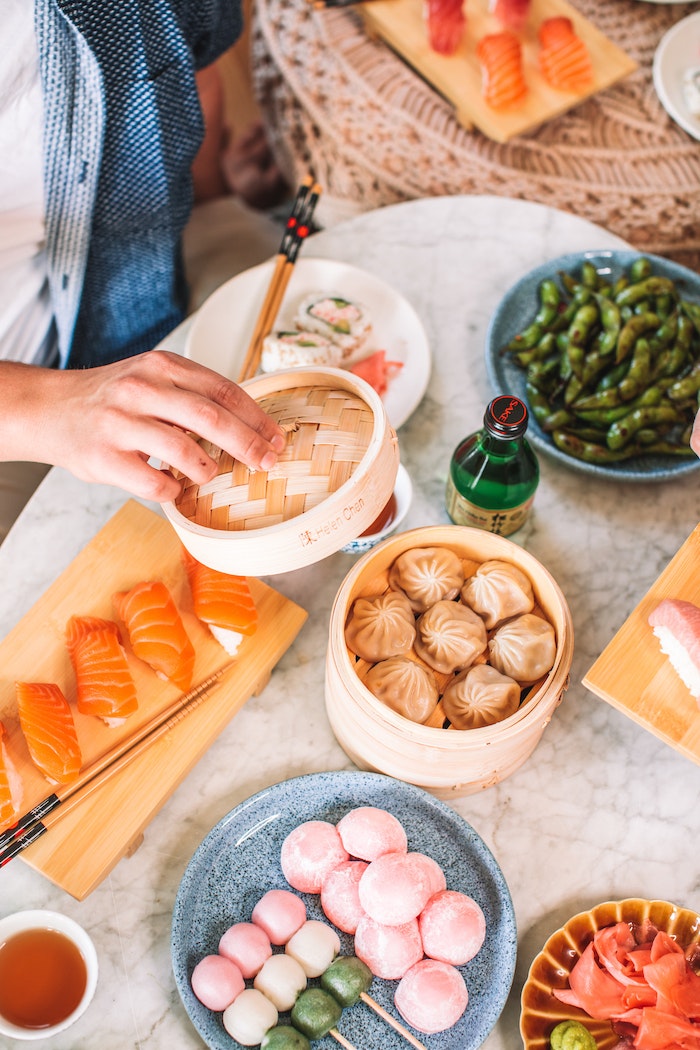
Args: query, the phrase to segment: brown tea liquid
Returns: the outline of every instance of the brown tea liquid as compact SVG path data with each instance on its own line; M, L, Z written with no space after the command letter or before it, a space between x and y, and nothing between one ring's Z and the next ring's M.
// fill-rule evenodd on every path
M74 1011L82 999L87 983L87 968L81 952L69 938L57 931L45 928L37 928L13 934L0 944L0 1014L12 1024L28 1029L41 1029L60 1023Z

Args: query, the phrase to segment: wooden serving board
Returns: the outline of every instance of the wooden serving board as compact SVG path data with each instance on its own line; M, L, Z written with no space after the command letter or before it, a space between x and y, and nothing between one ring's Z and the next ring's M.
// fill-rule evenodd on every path
M503 27L488 10L488 0L465 0L466 28L460 47L451 57L439 54L430 49L423 13L423 0L373 0L360 6L366 28L383 39L456 108L457 119L467 128L475 126L491 139L502 143L537 126L579 104L583 99L604 89L633 72L638 64L565 0L533 0L526 27L518 35L522 43L525 78L529 88L528 95L511 109L499 111L488 106L482 96L482 72L475 50L479 39L488 33L499 32ZM570 17L576 31L588 48L594 71L593 83L585 92L577 93L558 91L549 86L539 72L537 31L543 19L559 15Z
M647 621L650 613L663 598L678 598L700 605L700 525L698 525L584 677L583 684L593 692L693 761L700 762L700 707L674 670L669 660L661 651L659 643Z
M8 732L7 750L24 786L23 813L53 792L30 758L18 719L14 684L17 680L54 682L60 685L73 708L84 767L100 759L177 700L181 691L161 679L131 652L125 630L121 631L139 698L139 709L118 727L108 727L101 719L80 714L75 707L75 680L64 642L65 626L71 615L94 615L116 620L110 596L143 580L160 579L170 588L196 652L193 686L199 684L232 660L193 613L179 538L164 517L131 500L118 511L51 586L0 644L0 717ZM168 798L248 698L263 689L274 666L295 638L307 616L304 610L256 578L248 580L258 612L258 629L241 642L234 664L211 689L207 698L116 775L82 797L68 801L57 812L60 820L21 854L21 859L80 900L92 891L129 849Z

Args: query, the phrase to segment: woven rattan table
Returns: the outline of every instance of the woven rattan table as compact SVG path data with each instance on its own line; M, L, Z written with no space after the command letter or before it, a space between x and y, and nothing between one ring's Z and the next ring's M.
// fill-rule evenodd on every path
M668 28L696 9L696 4L659 4L630 0L574 0L579 11L640 64L634 74L532 132L500 145L476 131L465 130L457 121L451 107L383 42L368 37L359 14L346 10L311 10L307 0L254 0L251 39L254 88L279 158L295 183L310 169L325 187L318 218L326 225L361 211L402 200L434 195L487 194L525 199L567 210L607 228L642 250L658 252L700 270L700 144L669 119L652 85L652 60L657 45Z

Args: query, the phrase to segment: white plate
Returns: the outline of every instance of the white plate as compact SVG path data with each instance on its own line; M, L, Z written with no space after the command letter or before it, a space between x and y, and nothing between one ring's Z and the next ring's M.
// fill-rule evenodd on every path
M334 293L363 304L371 316L374 334L372 348L387 351L387 360L400 361L404 367L391 377L383 399L389 420L396 430L405 422L421 401L429 380L431 364L430 350L422 323L409 303L385 282L359 268L337 261L304 257L295 264L275 328L293 328L292 320L298 303L305 295L318 291ZM207 299L196 315L185 348L185 356L235 380L239 373L273 271L274 261L269 260L227 281Z
M394 813L405 827L410 848L432 855L445 872L448 887L472 896L484 911L487 931L484 944L474 959L460 968L470 993L466 1012L452 1028L418 1039L429 1050L478 1050L502 1013L513 979L517 946L517 933L511 895L496 860L475 830L446 804L421 789L379 774L348 771L307 774L267 788L240 804L218 823L200 845L183 875L174 908L171 943L173 972L186 1012L209 1050L241 1050L240 1044L224 1031L220 1014L209 1011L195 998L190 981L195 964L205 955L216 951L221 934L235 921L248 921L254 905L268 889L287 887L279 861L282 843L291 830L305 820L320 819L336 823L346 812L358 805L374 805ZM345 1010L338 1027L356 1050L408 1050L408 1042L361 1002ZM398 1020L393 998L398 982L374 978L368 994ZM299 894L306 902L308 918L327 922L316 894ZM337 1050L338 1044L329 1034L313 1044L315 1050ZM342 955L353 954L353 937L340 933ZM289 1023L288 1014L280 1014L280 1024Z
M677 23L663 37L655 53L653 64L653 81L656 92L663 106L675 122L694 138L700 140L700 117L693 115L686 103L683 90L683 77L688 68L700 66L700 12L696 12Z

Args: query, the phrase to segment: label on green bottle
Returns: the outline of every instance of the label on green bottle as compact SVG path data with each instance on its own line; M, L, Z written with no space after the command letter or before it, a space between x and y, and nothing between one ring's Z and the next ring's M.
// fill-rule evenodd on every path
M524 524L534 500L534 494L527 501L514 507L505 509L491 509L479 507L468 500L458 492L450 476L447 484L446 505L449 516L455 524L478 528L504 536L507 536L516 531Z

